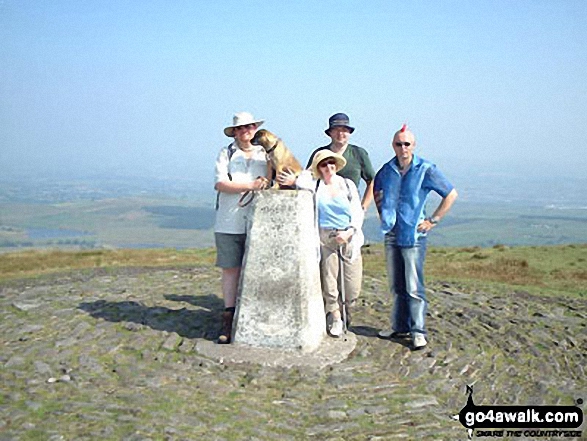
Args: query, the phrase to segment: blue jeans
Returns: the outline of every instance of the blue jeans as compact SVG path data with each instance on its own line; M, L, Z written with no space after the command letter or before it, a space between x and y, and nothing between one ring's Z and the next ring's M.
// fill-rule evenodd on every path
M426 237L420 238L413 247L400 247L396 245L395 234L390 232L385 235L385 247L388 281L390 290L394 296L394 302L391 314L392 329L397 332L416 334L426 334L425 323L427 304L424 282L424 264L426 253Z

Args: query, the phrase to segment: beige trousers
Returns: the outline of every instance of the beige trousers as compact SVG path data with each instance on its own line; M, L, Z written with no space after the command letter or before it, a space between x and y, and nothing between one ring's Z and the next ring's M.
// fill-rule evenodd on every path
M339 268L338 245L334 237L329 237L332 230L326 230L320 229L321 258L320 265L320 270L323 299L326 313L332 312L340 309L339 296ZM351 247L347 244L343 244L341 250L343 265L344 282L345 294L347 304L352 306L359 296L362 282L362 257L360 254L351 262L349 257L351 253Z

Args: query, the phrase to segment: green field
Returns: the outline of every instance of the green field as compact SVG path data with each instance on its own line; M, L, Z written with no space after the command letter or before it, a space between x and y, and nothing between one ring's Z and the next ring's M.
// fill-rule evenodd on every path
M457 201L453 209L434 231L431 236L431 243L436 245L449 246L480 246L487 247L499 244L514 246L527 245L550 245L574 243L587 243L587 210L564 210L549 208L528 207L509 205L484 205Z
M212 228L215 212L210 208L198 207L186 201L132 197L91 201L81 201L50 204L5 203L0 206L0 246L11 248L27 246L40 247L74 247L91 248L102 247L125 248L154 248L161 247L180 248L207 247L213 244ZM31 229L37 233L37 237L31 237L28 233Z
M6 251L25 247L94 248L198 248L213 246L214 242L212 229L215 215L211 200L206 203L177 198L157 198L136 196L105 199L52 203L0 202L0 249ZM531 246L576 243L587 243L587 210L568 210L489 205L478 205L458 201L453 210L430 235L430 245L447 246L474 246L489 247L499 244L514 246ZM372 206L365 222L364 231L369 242L381 242L377 216Z

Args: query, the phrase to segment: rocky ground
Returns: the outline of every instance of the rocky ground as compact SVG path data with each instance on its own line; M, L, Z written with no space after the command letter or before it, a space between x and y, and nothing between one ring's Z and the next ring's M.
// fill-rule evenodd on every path
M384 279L365 277L362 298L353 317L358 344L348 359L323 369L266 367L254 364L228 364L202 356L194 349L198 341L215 339L222 303L219 297L219 273L212 268L189 268L96 270L7 282L0 286L0 440L209 440L326 439L330 440L467 439L466 429L452 418L466 404L466 384L473 384L475 404L530 404L571 405L578 399L587 399L587 301L579 298L541 297L513 289L496 295L442 282L430 283L429 348L414 352L405 344L377 339L376 331L387 324L390 301Z

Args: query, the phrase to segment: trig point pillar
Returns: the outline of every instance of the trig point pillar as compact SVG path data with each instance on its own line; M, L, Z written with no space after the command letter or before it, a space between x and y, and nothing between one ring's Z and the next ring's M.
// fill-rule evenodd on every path
M309 352L317 349L325 336L325 316L321 290L319 271L318 239L315 227L314 203L311 192L302 190L265 190L257 193L253 201L251 226L247 239L247 244L239 290L240 294L236 310L233 342L237 344Z

